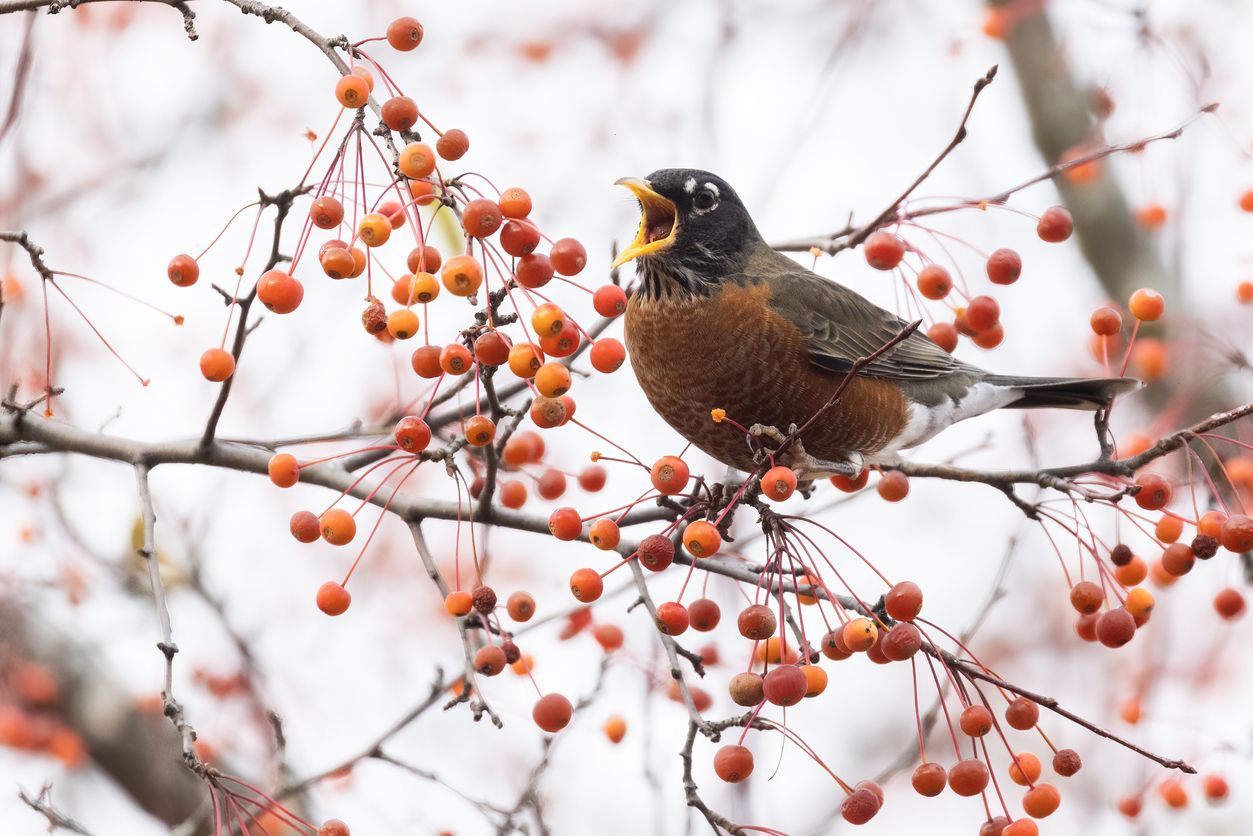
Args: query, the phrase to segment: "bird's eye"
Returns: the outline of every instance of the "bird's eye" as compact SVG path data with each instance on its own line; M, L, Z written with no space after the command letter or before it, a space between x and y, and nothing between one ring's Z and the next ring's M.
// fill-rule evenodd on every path
M700 212L706 212L715 208L718 204L718 200L715 194L707 188L698 192L693 199L693 204L696 210Z

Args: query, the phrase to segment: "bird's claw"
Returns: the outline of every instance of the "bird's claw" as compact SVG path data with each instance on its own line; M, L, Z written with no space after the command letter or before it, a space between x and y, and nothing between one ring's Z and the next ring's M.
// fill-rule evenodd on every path
M854 478L860 474L865 466L864 457L859 453L850 453L845 461L830 461L816 458L806 452L800 439L796 438L797 428L793 423L787 436L777 428L769 425L753 424L749 429L749 434L755 438L767 438L780 445L791 438L791 443L787 452L778 461L794 470L800 483L811 482L816 479L837 475ZM758 450L758 458L764 459L764 451Z

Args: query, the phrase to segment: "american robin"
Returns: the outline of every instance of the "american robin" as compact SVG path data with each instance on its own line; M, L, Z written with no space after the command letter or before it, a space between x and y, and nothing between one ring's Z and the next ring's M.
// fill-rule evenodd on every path
M849 289L814 273L767 245L735 191L721 178L700 170L666 168L643 179L619 179L639 200L642 215L637 239L618 256L615 266L637 259L638 282L625 314L625 335L634 371L649 401L663 419L697 447L726 464L749 473L758 465L743 431L711 419L711 409L720 408L740 425L762 425L784 433L803 424L826 404L858 359L868 356L899 334L908 323ZM1136 379L1049 378L998 375L958 360L917 330L856 373L839 402L800 437L804 450L790 463L806 478L859 472L865 464L892 464L900 450L923 443L953 423L1003 407L1103 409L1116 395L1138 388Z

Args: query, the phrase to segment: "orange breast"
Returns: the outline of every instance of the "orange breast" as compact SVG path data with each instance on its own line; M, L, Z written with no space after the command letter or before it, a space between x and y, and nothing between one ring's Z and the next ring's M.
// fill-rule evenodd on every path
M720 461L745 471L753 470L752 453L743 433L728 423L715 424L709 415L714 408L725 409L728 417L747 427L755 423L773 426L786 433L790 424L801 425L827 402L845 376L818 368L809 362L806 338L794 325L769 307L769 285L763 283L719 286L710 297L680 298L669 294L660 299L633 294L626 313L625 334L631 362L641 386L654 409L683 436ZM846 391L842 401L802 437L807 452L818 459L840 461L851 452L874 453L902 431L907 419L907 404L898 386L889 381L857 376Z

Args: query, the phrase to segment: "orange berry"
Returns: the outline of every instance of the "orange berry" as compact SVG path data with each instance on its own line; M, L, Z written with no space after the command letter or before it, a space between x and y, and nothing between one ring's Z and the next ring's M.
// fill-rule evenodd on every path
M470 613L473 608L473 599L470 593L462 590L457 590L448 593L445 598L444 604L447 612L456 617L461 617Z
M335 86L335 96L343 107L355 109L365 105L369 97L370 89L366 80L360 76L353 74L341 76Z
M1093 332L1101 336L1110 336L1120 333L1122 326L1122 318L1120 313L1112 307L1107 306L1096 309L1090 317L1090 325Z
M268 270L258 280L256 286L256 297L271 311L277 314L291 313L299 306L303 298L303 286L298 280L282 270Z
M868 482L869 474L869 470L862 470L860 474L853 478L841 475L833 475L830 479L831 483L838 489L847 493L854 493L865 487Z
M507 363L510 349L513 345L507 335L500 331L493 329L480 335L474 342L474 355L478 363L489 366L499 366Z
M199 276L199 266L195 259L187 254L180 254L171 259L167 267L167 276L172 283L179 287L188 287L195 284Z
M382 213L374 212L364 215L360 220L358 226L358 237L367 247L375 247L383 245L389 240L392 229L390 221Z
M1225 800L1229 793L1229 788L1228 783L1224 777L1220 775L1213 774L1205 776L1203 783L1203 791L1206 798L1211 804L1219 803Z
M484 447L494 439L496 432L496 425L491 419L483 415L475 415L464 423L464 433L468 443L474 447Z
M1031 729L1038 723L1039 715L1039 709L1036 703L1024 697L1017 697L1010 702L1005 711L1006 722L1014 729L1023 731Z
M299 481L300 475L300 468L295 457L287 453L278 453L271 457L268 463L268 474L272 483L281 488L291 487Z
M1155 535L1157 539L1164 543L1169 544L1176 542L1182 534L1183 530L1183 522L1180 518L1169 515L1163 515L1156 524L1155 529Z
M387 322L387 330L394 338L403 340L411 338L417 334L420 326L418 315L406 308L398 310L389 315Z
M508 364L511 372L521 378L532 378L543 365L545 360L543 352L534 343L518 343L511 347L508 354Z
M1014 821L1004 827L999 836L1038 836L1039 832L1039 827L1031 818L1023 818Z
M625 735L627 730L627 725L625 720L621 716L613 715L607 719L603 727L603 730L607 738L614 744L621 742Z
M1170 778L1161 783L1158 788L1159 795L1168 806L1174 809L1182 809L1188 805L1188 794L1181 781L1176 778Z
M1023 805L1024 811L1033 818L1044 818L1050 815L1058 809L1061 800L1060 793L1055 786L1047 783L1041 783L1028 790L1023 799Z
M518 219L527 218L532 208L532 202L528 192L518 187L511 187L502 192L499 202L500 209L504 217Z
M616 339L608 337L603 337L592 343L589 353L589 357L592 367L604 374L612 373L621 367L626 357L625 347Z
M990 778L987 768L983 762L976 758L959 761L950 769L948 779L950 788L959 796L968 797L978 795L986 788Z
M525 484L517 480L509 480L501 483L499 490L500 503L506 508L517 509L524 506L527 496L527 489Z
M412 98L405 96L395 96L384 102L380 110L380 117L386 127L393 131L401 132L409 130L417 122L419 115L418 107Z
M1242 304L1253 304L1253 281L1242 281L1237 286L1236 292L1237 300Z
M419 142L413 142L408 144L399 152L397 164L401 174L414 180L420 180L428 176L434 171L436 163L436 155L429 145Z
M534 380L536 388L542 395L549 397L558 397L568 391L572 383L571 376L568 369L562 364L549 362L540 367L536 372Z
M655 462L651 469L650 476L654 488L664 495L671 495L681 492L686 486L690 477L690 471L687 464L681 459L675 456L663 456Z
M347 511L339 508L332 508L322 514L319 520L323 538L328 542L334 545L344 545L352 541L356 532L356 525L354 517Z
M683 543L688 552L697 557L707 557L717 553L720 548L722 540L715 526L710 522L698 520L688 525L683 536Z
M571 592L576 599L584 603L591 603L599 599L603 591L603 581L599 574L594 569L582 568L575 571L570 577L569 584Z
M676 636L686 632L690 624L690 620L686 607L677 602L671 601L657 605L655 622L657 629L665 635Z
M217 347L204 351L200 359L200 369L205 379L214 382L223 382L232 376L235 369L235 358L228 352Z
M410 453L416 453L425 450L431 441L432 435L430 428L423 419L415 416L407 416L399 420L394 431L394 437L398 446Z
M388 26L386 32L386 38L390 46L398 51L410 51L416 48L422 41L424 32L421 23L412 17L407 16L394 19Z
M503 218L500 208L496 202L483 198L478 198L468 202L462 211L462 224L466 233L472 237L480 239L486 238L492 235L500 228Z
M1127 610L1139 623L1151 613L1155 602L1152 594L1147 590L1141 587L1137 587L1130 590L1126 598L1124 605Z
M552 337L561 333L565 325L565 314L557 305L550 303L545 303L538 306L532 314L531 319L532 326L539 337Z
M613 520L607 517L603 517L593 522L589 527L589 538L593 545L603 550L611 550L617 547L620 540L620 530L618 524Z
M343 614L349 607L351 600L351 596L343 586L333 581L328 581L320 586L316 595L316 602L319 609L328 615L335 616Z
M450 161L459 160L469 149L469 139L463 130L453 128L443 133L437 142L436 150L443 159Z
M863 652L868 650L875 644L878 634L877 628L871 620L863 617L852 619L843 626L841 635L844 645L853 652Z
M1075 146L1061 153L1058 163L1067 166L1063 171L1063 176L1071 182L1077 185L1085 185L1093 182L1101 175L1101 164L1099 160L1092 160L1076 165L1071 164L1077 160L1093 152L1093 149L1080 146Z
M805 697L815 697L824 692L828 684L828 676L825 670L816 665L810 664L805 664L799 668L806 679L806 686Z
M1245 191L1241 194L1238 202L1241 210L1245 212L1253 212L1253 188Z
M555 510L550 516L548 524L550 532L559 540L570 541L577 539L582 530L582 521L577 511L570 507L562 507Z
M519 591L511 594L507 600L506 610L512 620L519 622L527 622L534 615L536 608L535 600L529 593Z
M1104 602L1105 596L1100 586L1091 581L1079 581L1072 588L1070 592L1070 601L1075 610L1081 614L1088 614L1097 612Z
M1164 300L1158 292L1149 288L1143 288L1134 292L1130 298L1128 307L1133 316L1142 321L1152 322L1160 318L1164 311Z
M1032 784L1040 777L1042 770L1042 765L1039 759L1034 753L1024 752L1016 755L1011 761L1008 767L1008 773L1011 780L1018 785L1025 786Z
M432 379L440 377L444 373L441 364L441 356L442 352L440 346L424 345L415 350L411 358L411 366L419 376L425 379Z
M1139 489L1134 498L1137 504L1143 509L1153 511L1162 509L1171 501L1172 489L1168 481L1161 476L1153 473L1145 473L1136 478L1135 483Z
M796 475L791 468L780 465L770 469L761 477L760 486L763 494L775 501L783 501L789 498L795 491L798 483Z
M392 297L398 304L407 305L418 303L426 304L431 302L439 295L440 289L439 283L432 274L425 272L419 272L410 276L403 277L396 282L393 287Z
M969 705L959 715L959 725L963 733L970 737L982 737L992 730L994 723L994 718L990 710L982 705Z
M933 762L924 762L915 769L911 777L911 784L915 791L925 797L935 797L942 793L947 783L947 771L940 764Z
M314 836L350 836L350 832L348 826L342 821L338 819L329 819L320 826Z
M1162 227L1167 219L1167 211L1161 204L1151 203L1136 210L1134 216L1137 223L1146 230L1153 231Z
M458 343L451 343L439 351L439 366L445 373L455 375L463 374L470 370L474 364L473 356L466 347Z

